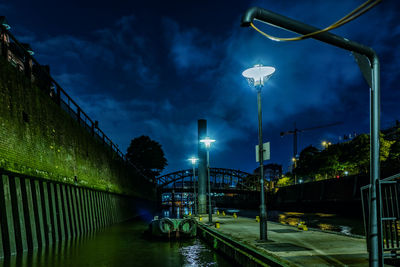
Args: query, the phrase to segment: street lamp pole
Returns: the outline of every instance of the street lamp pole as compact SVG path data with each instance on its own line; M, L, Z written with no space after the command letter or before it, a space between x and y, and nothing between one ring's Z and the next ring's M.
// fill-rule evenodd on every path
M264 162L263 155L263 149L262 126L262 118L261 95L261 91L262 87L261 85L257 87L257 92L258 114L258 133L259 149L258 154L259 152L260 174L260 199L261 203L260 204L260 239L262 240L266 240L267 238L267 217L265 201L264 188L264 179L263 160Z
M264 162L263 154L264 150L263 149L262 126L262 118L261 95L261 91L264 84L272 75L275 71L276 68L259 65L255 65L255 66L244 71L242 74L248 81L250 85L255 87L257 91L258 117L258 150L260 169L260 233L260 240L267 240L267 216L265 200L264 183L264 179L263 160Z
M195 170L195 165L198 160L198 158L193 157L189 159L191 161L193 168L193 179L194 195L194 215L197 216L197 198L196 191Z
M208 187L208 195L209 209L208 207L209 213L209 224L212 224L212 211L211 196L211 192L210 179L211 181L210 172L209 155L209 147L207 147L207 165Z
M193 179L194 195L194 215L197 216L197 203L196 188L195 173L195 166L193 163Z
M209 151L211 144L212 143L216 141L207 137L204 139L200 140L200 142L204 143L207 151L207 167L208 185L208 198L209 206L208 210L209 216L209 224L212 224L212 212L211 197L211 193L210 178L211 180L210 173L209 155Z

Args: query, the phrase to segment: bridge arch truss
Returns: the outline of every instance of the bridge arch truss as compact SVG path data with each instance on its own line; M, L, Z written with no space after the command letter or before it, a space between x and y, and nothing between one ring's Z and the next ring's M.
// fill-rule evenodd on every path
M249 173L238 170L222 168L210 168L211 187L223 188L232 187L238 188L249 189L250 185L254 179L254 175ZM193 169L185 169L187 170L182 170L163 175L156 178L157 186L159 188L192 187L193 183ZM198 169L195 169L195 180L198 181Z

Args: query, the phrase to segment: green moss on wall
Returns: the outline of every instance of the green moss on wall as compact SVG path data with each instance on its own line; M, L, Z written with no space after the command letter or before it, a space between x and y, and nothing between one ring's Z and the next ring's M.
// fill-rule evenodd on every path
M132 195L139 197L153 198L154 194L153 186L136 175L133 169L124 162L108 147L103 145L101 141L97 140L54 102L49 95L35 86L31 85L23 73L19 72L1 57L0 62L0 168L11 171L28 175L38 176L46 179L69 183L75 183L75 175L79 185L96 189Z

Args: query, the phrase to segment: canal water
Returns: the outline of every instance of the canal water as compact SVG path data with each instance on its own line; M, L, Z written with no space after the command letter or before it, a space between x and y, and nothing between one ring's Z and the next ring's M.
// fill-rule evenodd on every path
M147 267L160 266L164 267L191 266L231 266L231 264L224 258L216 253L209 247L199 239L195 239L183 241L150 240L144 237L143 233L147 228L147 224L141 221L132 221L112 226L67 242L63 242L57 245L29 254L25 254L21 256L14 256L7 260L0 260L0 266L11 267L11 266L34 267L41 267L45 266L54 267L77 267L82 266L86 267L143 266Z

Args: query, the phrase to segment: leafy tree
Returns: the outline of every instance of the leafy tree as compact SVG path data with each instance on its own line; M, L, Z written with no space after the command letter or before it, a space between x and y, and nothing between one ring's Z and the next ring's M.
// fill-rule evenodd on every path
M277 180L276 185L277 187L281 187L286 186L293 184L293 180L292 178L287 176L283 176L283 177Z
M400 140L394 143L390 148L389 154L386 160L382 164L382 173L384 177L390 176L396 174L400 172Z
M318 172L320 168L321 167L317 157L319 153L320 153L318 149L310 145L302 150L299 156L299 160L298 160L296 169L295 170L296 175L303 178L313 176L318 173Z
M145 135L132 139L129 147L128 147L126 156L128 161L130 162L138 168L138 170L148 178L152 180L153 179L160 174L163 169L167 166L167 162L160 144L149 137Z

